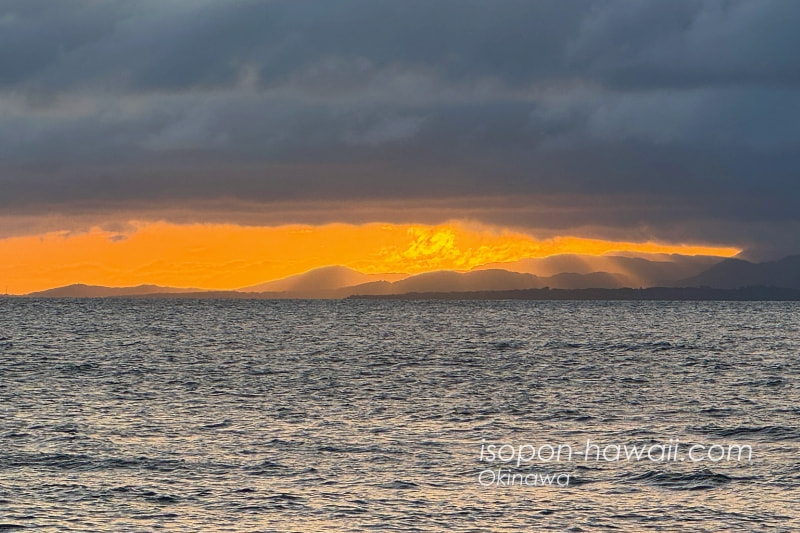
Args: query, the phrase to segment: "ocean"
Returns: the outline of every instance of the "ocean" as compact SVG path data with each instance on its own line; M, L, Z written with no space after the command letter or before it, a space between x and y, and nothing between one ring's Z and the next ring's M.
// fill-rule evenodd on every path
M455 531L800 531L800 304L789 302L322 301L105 299L59 300L0 298L0 531Z

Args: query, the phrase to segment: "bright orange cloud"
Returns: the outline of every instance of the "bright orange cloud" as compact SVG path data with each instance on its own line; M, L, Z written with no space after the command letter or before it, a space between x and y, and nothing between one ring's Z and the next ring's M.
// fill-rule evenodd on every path
M57 233L0 239L0 288L7 284L9 293L20 294L75 283L120 286L150 284L207 289L234 289L284 277L327 265L343 265L368 273L416 273L443 269L468 270L485 264L567 253L599 255L611 252L667 253L731 256L741 251L736 248L623 242L567 237L539 240L523 233L456 222L436 226L374 223L361 225L333 224L318 226L293 225L272 227L255 227L219 224L178 225L161 222L131 222L132 231L122 234L98 229L82 234Z

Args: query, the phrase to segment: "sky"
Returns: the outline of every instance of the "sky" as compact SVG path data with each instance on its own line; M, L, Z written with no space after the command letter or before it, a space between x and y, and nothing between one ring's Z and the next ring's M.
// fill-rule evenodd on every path
M347 0L271 1L227 0L0 0L0 273L16 292L60 283L109 281L97 272L114 270L118 285L144 278L118 265L163 263L165 251L155 244L133 254L136 232L162 230L160 239L187 254L203 239L213 256L247 263L258 246L268 246L281 267L265 270L257 282L330 262L406 271L473 264L474 246L452 261L382 263L376 259L385 245L371 227L392 227L405 237L400 249L414 245L417 231L449 231L465 242L511 234L534 247L569 242L553 252L598 250L580 240L638 244L743 252L744 257L773 257L800 252L800 36L800 3L789 1L597 1ZM300 228L322 235L336 226L363 254L312 254L288 236ZM221 288L233 282L222 275L191 276L192 261L170 262L170 272L155 279ZM237 251L223 245L229 235L250 235ZM500 240L488 247L496 259L510 256Z
M358 225L336 223L321 225L244 226L233 224L179 224L134 221L125 233L106 231L99 228L77 233L53 232L43 235L13 237L0 241L0 253L12 260L0 265L0 279L13 280L15 293L25 293L72 284L77 280L91 280L93 284L116 287L146 284L207 289L238 289L332 265L343 265L367 274L413 274L441 270L467 271L487 264L570 253L597 255L612 252L634 253L649 257L653 254L715 255L732 256L740 251L735 248L663 245L658 243L612 241L571 237L536 240L525 234L471 224L453 223L434 225L373 223Z

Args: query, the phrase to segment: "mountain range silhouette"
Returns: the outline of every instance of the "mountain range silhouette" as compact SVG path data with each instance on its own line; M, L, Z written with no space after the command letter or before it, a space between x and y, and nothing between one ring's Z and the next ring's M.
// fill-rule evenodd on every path
M414 293L446 293L512 291L549 288L567 290L672 287L686 287L730 290L751 287L769 287L800 290L800 255L789 256L777 261L755 263L739 259L723 259L718 257L669 255L650 259L627 256L589 256L566 255L487 265L467 272L438 271L412 275L396 274L367 274L342 266L324 267L293 276L231 291L212 291L144 285L133 287L108 287L77 284L31 293L28 297L201 297L238 298L247 297L270 298L343 298L353 296L384 296Z

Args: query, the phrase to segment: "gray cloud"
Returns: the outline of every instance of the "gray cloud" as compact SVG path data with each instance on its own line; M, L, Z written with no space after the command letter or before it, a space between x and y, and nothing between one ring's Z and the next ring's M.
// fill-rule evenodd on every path
M185 208L222 199L262 203L383 202L430 199L453 206L436 212L551 231L581 229L599 234L704 240L800 249L794 230L800 220L800 70L796 58L800 35L795 30L800 4L782 1L602 1L586 2L359 0L297 2L148 0L82 1L0 0L0 214L24 217L44 212L78 215L126 206L169 205ZM476 211L451 198L519 198L520 205ZM304 209L289 217L316 221L345 215ZM225 209L213 216L252 221L252 215ZM559 208L541 217L543 198Z

